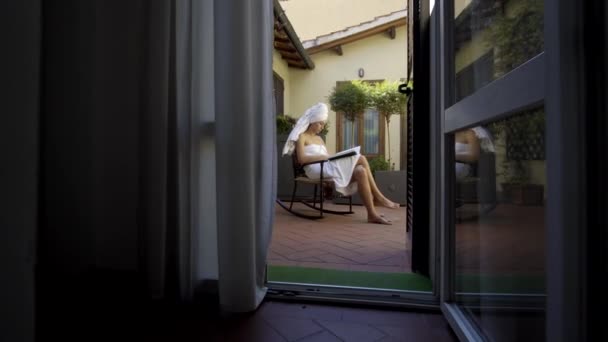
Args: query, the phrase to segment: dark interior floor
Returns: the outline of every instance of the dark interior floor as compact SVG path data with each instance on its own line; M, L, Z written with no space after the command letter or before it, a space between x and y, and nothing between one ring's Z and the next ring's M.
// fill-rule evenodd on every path
M440 311L416 311L305 302L281 301L266 299L254 313L235 315L222 314L214 297L195 304L185 305L153 301L136 296L138 287L128 287L129 282L106 281L106 277L93 277L86 281L74 279L59 286L50 285L38 289L36 341L171 341L175 342L190 341L364 341L458 341Z
M266 301L255 314L221 320L215 336L216 341L377 341L457 341L446 321L439 312L423 312L401 311L303 303Z
M193 312L176 314L162 322L157 319L149 319L149 325L140 326L137 331L132 331L133 337L138 340L155 341L237 341L250 342L299 341L303 342L318 341L424 341L449 342L458 341L440 312L424 312L402 311L290 302L265 301L255 313L225 316L214 312Z

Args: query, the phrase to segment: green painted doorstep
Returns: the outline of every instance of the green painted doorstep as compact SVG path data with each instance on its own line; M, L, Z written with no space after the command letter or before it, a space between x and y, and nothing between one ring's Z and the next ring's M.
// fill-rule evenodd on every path
M520 294L545 294L545 275L517 275L503 274L499 275L483 274L458 274L456 278L455 284L458 292L477 293L497 293Z
M268 265L268 281L294 283L328 285L360 287L415 291L432 291L432 284L429 278L413 273L388 273L308 268L292 266L276 266ZM545 280L543 276L502 275L481 275L464 274L456 276L456 284L459 292L481 293L541 294L545 292Z
M311 284L349 286L355 287L376 288L417 291L432 291L431 282L429 278L417 274L409 273L387 273L356 271L338 270L284 266L274 266L268 265L268 281Z

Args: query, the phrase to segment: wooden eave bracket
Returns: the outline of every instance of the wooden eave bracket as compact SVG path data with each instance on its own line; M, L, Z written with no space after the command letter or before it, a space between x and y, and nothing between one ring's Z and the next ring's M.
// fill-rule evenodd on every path
M332 48L339 56L341 56L343 55L342 45L338 45Z
M391 26L391 27L386 30L388 31L386 31L390 39L395 39L396 37L396 28L395 26Z

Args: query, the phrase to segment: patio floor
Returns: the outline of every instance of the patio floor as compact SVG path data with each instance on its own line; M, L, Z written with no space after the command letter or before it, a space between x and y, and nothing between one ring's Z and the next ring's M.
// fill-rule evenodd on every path
M346 215L325 214L323 219L310 220L294 216L275 204L275 224L268 259L268 265L280 265L360 271L387 272L411 272L410 245L406 233L406 207L391 209L379 207L378 211L394 223L392 225L368 224L365 206L353 205L354 214ZM329 209L344 210L347 206L334 204L326 200L323 206ZM306 211L307 207L301 204L294 204L294 208ZM314 210L308 209L309 213L314 214Z
M411 236L406 235L406 206L398 209L379 208L377 209L393 222L393 226L366 223L365 207L353 205L354 214L344 216L328 214L321 220L310 220L294 216L275 204L275 224L268 259L268 265L279 265L342 270L381 272L411 272ZM530 274L543 275L545 259L544 206L533 207L501 204L481 219L456 224L456 268L458 273L474 274L478 273L497 274ZM327 200L323 205L329 209L345 210L346 206L333 204ZM307 207L300 203L293 206L306 211ZM309 213L314 214L314 210L308 209Z

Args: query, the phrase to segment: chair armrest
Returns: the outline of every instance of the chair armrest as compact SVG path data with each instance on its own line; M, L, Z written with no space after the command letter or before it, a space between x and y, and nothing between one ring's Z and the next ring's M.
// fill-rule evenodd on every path
M340 159L352 156L358 154L354 151L352 151L341 155L330 157L329 158L325 160L321 160L307 163L301 164L301 168L302 167L309 165L314 164L324 163L328 161Z
M316 164L321 164L326 162L329 160L318 160L320 161L308 162L310 163L301 164L301 168L302 167L309 165Z
M341 155L335 156L328 158L328 160L335 160L344 158L356 155L357 153L355 151L351 151L347 153Z

